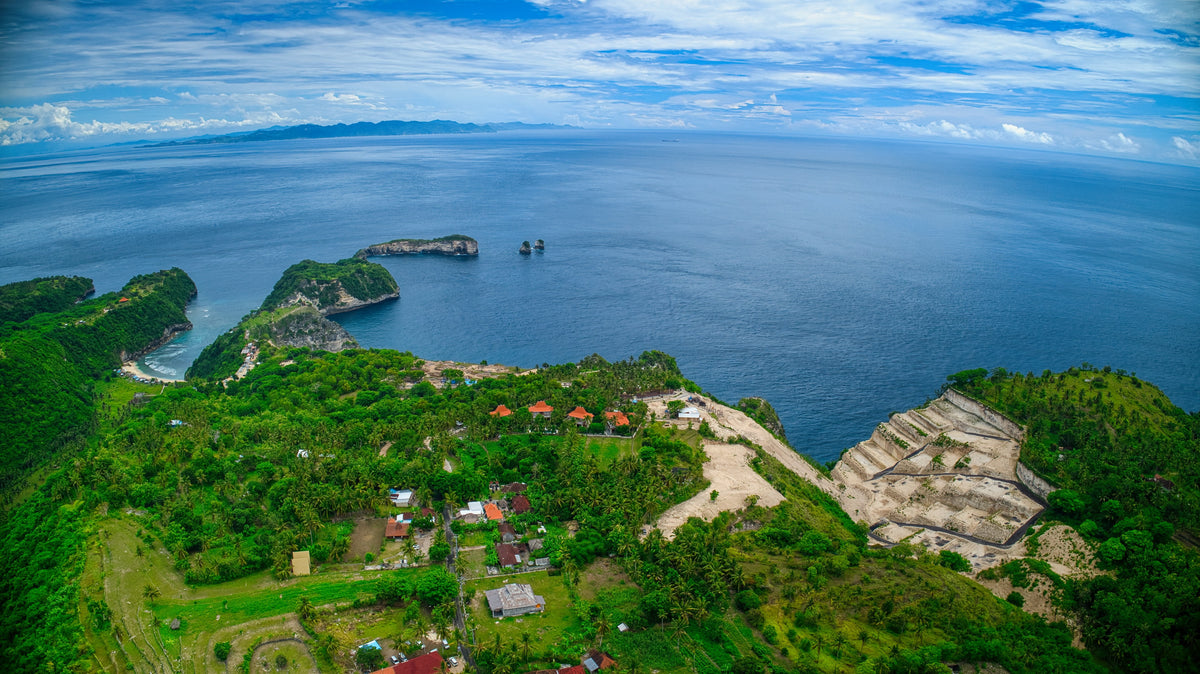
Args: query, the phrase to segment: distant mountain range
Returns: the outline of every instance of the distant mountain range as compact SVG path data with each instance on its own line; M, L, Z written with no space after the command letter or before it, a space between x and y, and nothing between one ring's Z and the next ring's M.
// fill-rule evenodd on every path
M495 123L483 125L442 120L424 121L389 121L326 125L307 124L285 127L273 127L254 131L170 141L151 145L155 147L186 145L235 143L258 141L283 140L311 138L445 134L492 133L499 131L529 129L561 129L573 127L549 124L527 124L519 122Z

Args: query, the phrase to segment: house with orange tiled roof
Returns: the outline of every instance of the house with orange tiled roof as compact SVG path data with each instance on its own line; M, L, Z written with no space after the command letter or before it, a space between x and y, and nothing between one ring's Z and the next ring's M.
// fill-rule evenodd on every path
M506 417L512 414L513 412L503 404L499 404L493 411L489 412L489 415L499 417Z
M606 419L613 427L626 426L630 423L628 418L622 411L606 411L604 414Z
M594 415L592 413L588 412L581 406L577 406L576 408L567 414L567 416L575 420L578 426L583 426L589 424Z
M400 518L393 519L389 518L386 524L385 533L385 538L393 540L397 540L409 537L410 523L399 519Z
M486 503L484 506L484 512L488 520L493 521L499 521L503 519L503 515L498 506L492 503Z
M527 409L534 416L539 416L549 419L554 408L545 403L543 399L538 401Z

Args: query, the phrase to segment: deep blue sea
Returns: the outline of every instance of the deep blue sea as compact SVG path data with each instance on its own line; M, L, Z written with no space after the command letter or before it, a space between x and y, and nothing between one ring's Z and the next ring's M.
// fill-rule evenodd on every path
M462 233L480 240L479 258L376 257L398 279L401 300L337 317L365 346L409 350L423 357L527 366L577 360L592 353L619 360L652 348L672 353L687 376L727 402L759 394L776 405L793 445L823 461L867 436L890 412L922 403L953 371L982 366L1037 372L1088 362L1136 372L1189 411L1200 407L1200 169L1051 153L930 144L727 135L571 131L482 135L315 140L165 148L123 148L0 161L0 283L53 274L89 275L100 292L117 289L133 275L179 265L195 279L200 293L188 310L196 330L148 357L145 364L165 375L180 375L202 347L261 302L285 268L300 259L338 260L373 242ZM545 254L518 256L520 242L545 239Z

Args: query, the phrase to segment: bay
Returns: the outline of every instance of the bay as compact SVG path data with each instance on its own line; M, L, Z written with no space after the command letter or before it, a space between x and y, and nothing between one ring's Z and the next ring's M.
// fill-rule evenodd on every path
M1156 384L1186 410L1200 406L1200 172L1193 168L1054 153L932 144L690 133L572 131L455 136L314 140L166 148L124 148L0 161L0 283L53 274L89 275L101 292L116 289L132 275L178 265L196 280L200 293L188 310L196 329L145 359L148 369L179 376L204 345L261 302L285 268L304 258L333 262L373 242L462 233L480 240L479 258L376 257L400 282L401 300L336 317L364 346L408 350L427 358L533 366L599 355L618 360L654 348L673 354L688 377L725 401L761 394L777 407L793 445L823 461L865 437L890 412L920 404L958 369L995 366L1037 372L1089 362L1129 370ZM519 256L521 240L545 239L546 253Z

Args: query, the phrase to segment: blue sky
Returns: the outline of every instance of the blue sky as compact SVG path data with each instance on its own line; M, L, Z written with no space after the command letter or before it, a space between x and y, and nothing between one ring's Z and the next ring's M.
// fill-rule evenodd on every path
M437 119L571 124L591 128L649 128L906 138L1043 148L1200 165L1200 3L1196 0L1062 0L1038 3L979 0L486 0L398 0L277 3L256 0L89 2L30 0L0 3L0 145L25 151L74 141L91 145L237 131L282 124Z

